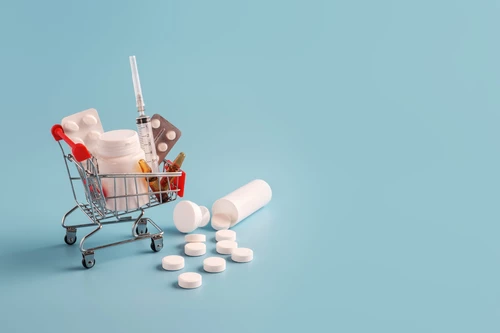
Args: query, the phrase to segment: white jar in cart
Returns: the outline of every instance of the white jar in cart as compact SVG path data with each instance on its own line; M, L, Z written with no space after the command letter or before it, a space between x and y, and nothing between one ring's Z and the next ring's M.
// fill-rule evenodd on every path
M141 148L139 138L135 130L124 130L109 131L102 134L97 144L96 155L100 175L109 174L119 174L142 173L138 160L145 159L145 153ZM104 193L106 197L106 208L119 211L132 210L139 208L149 202L148 185L145 178L141 177L134 177L126 178L122 177L114 178L101 177L101 181ZM123 196L127 194L127 197L119 198L109 198L116 196Z

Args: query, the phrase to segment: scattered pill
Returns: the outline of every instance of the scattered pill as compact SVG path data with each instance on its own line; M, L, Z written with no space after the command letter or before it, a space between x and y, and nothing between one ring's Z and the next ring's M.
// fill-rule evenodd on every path
M225 230L229 229L231 223L229 218L227 215L217 214L219 215L215 215L212 217L211 224L212 228L216 230Z
M186 255L191 256L200 256L206 253L206 245L203 243L187 243L184 248L185 252Z
M187 272L179 275L178 280L178 284L181 288L190 289L197 288L201 286L202 284L202 277L199 273L191 272Z
M206 240L206 236L202 234L189 234L185 236L185 241L188 243L194 243L205 242Z
M221 254L231 254L233 250L234 248L235 250L238 246L238 244L234 241L227 240L223 240L216 243L216 251Z
M170 140L175 140L176 136L176 132L174 131L168 131L166 135L167 139Z
M168 270L179 270L183 268L184 266L184 259L182 256L174 255L168 255L170 256L165 256L162 260L162 265L163 269Z
M221 241L226 240L235 241L236 239L236 233L232 230L220 230L216 232L216 241Z
M224 271L226 268L226 261L224 258L218 257L208 257L210 258L206 258L203 262L203 267L205 271L212 273L216 273Z
M159 128L160 124L160 120L158 119L153 119L151 122L152 127L156 129Z
M253 250L252 250L248 248L237 248L232 251L231 255L231 259L236 262L248 262L252 260L253 260Z
M158 148L161 152L165 152L168 148L168 145L166 143L162 142L163 143L158 144Z

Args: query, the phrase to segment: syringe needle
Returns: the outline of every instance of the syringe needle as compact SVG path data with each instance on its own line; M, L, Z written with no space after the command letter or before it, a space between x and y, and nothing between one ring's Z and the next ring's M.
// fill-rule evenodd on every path
M144 101L142 96L142 92L139 77L135 55L129 57L136 100L136 104L139 115L136 119L136 123L141 144L141 147L145 155L145 160L150 166L154 174L157 173L159 169L158 162L158 157L156 153L156 149L151 124L151 119L145 115Z
M136 98L136 105L140 115L144 115L144 109L145 106L141 88L139 76L137 67L136 58L135 56L131 56L129 57L130 61L134 90Z

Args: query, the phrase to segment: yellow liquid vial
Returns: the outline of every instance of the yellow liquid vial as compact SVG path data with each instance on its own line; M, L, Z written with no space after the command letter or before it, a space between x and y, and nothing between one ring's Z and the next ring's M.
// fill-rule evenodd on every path
M149 185L152 191L155 192L160 192L161 190L159 184L158 178L156 177L149 177L145 178L149 181ZM147 162L143 159L140 159L138 163L143 173L151 173L152 171ZM168 196L167 198L167 193L154 193L159 202L167 202Z
M167 167L166 172L178 172L182 166L183 163L186 156L184 152L182 152L178 154L178 155L172 163L172 164ZM164 190L168 190L170 189L169 185L169 181L175 184L175 179L178 179L179 177L165 177L161 179L160 185L163 191Z

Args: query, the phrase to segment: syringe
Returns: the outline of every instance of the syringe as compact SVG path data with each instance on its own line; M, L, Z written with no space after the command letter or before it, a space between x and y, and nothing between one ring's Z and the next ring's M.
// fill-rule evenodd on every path
M156 153L154 138L151 125L151 120L149 116L145 115L145 106L143 98L135 56L129 56L134 88L136 99L136 106L140 116L136 118L136 122L138 130L138 134L140 139L141 147L144 151L146 161L151 168L153 173L159 173L158 161L158 157Z

